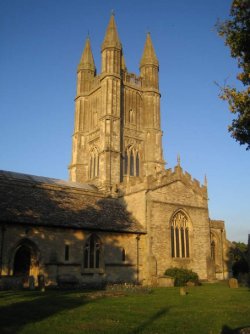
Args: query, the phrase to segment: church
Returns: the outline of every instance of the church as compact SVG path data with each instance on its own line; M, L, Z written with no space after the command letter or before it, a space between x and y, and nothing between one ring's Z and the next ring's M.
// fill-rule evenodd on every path
M56 285L60 282L75 282L80 286L128 282L146 285L159 285L166 269L176 267L191 269L198 273L200 280L226 279L229 274L229 258L228 251L229 243L226 238L225 226L223 220L211 220L209 216L206 179L203 186L182 169L179 157L174 168L166 169L163 156L160 105L159 74L159 64L150 34L147 34L144 48L140 62L139 76L127 70L125 60L114 17L112 14L101 47L101 73L97 74L89 38L88 37L77 70L77 85L75 103L75 118L72 149L72 159L69 166L69 181L0 170L0 272L1 278L33 277L36 283L39 276L43 275L46 285Z

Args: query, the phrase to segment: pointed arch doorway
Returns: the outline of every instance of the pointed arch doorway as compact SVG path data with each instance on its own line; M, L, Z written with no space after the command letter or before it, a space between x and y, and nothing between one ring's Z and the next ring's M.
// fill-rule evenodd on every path
M38 274L39 269L38 252L37 246L31 241L29 240L22 240L18 245L15 250L14 254L13 263L13 275L16 276L26 276L24 277L32 276L36 277Z
M13 273L14 276L29 276L30 272L31 256L31 252L29 248L25 245L21 245L17 250L15 254L14 260Z

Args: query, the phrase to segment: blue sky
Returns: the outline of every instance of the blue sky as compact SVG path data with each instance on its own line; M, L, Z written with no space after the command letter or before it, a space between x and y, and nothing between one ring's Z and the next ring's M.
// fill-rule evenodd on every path
M250 227L250 157L248 152L231 138L226 129L232 118L225 103L218 98L218 87L213 83L238 85L235 77L238 70L236 61L230 57L230 51L217 35L214 26L218 18L223 19L228 17L231 1L227 0L181 0L177 1L161 0L150 1L144 0L94 0L90 1L80 0L1 0L0 5L0 98L0 169L58 178L68 179L67 167L71 158L71 138L73 131L74 109L74 100L76 89L76 70L89 31L97 71L100 72L100 48L110 16L111 10L115 10L115 16L128 70L137 73L147 31L150 32L160 64L161 116L162 128L164 132L163 143L166 168L175 167L177 154L180 154L182 168L203 183L205 173L208 179L209 209L211 219L222 219L226 221L228 239L246 242Z

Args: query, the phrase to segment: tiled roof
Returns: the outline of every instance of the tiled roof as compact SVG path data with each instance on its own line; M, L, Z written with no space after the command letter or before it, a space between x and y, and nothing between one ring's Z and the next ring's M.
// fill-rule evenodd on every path
M117 199L106 196L94 186L86 184L79 184L60 180L4 171L0 171L0 222L11 224L20 223L29 225L46 226L52 226L93 230L136 233L141 233L145 232L143 228L135 218L126 209L126 205Z

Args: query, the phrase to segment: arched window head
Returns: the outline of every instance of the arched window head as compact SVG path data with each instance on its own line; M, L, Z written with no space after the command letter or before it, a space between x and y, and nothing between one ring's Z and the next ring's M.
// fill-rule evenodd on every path
M95 268L100 268L101 245L101 244L98 236L94 234L91 234L89 238L87 240L85 244L84 251L84 268L94 269Z
M187 258L190 256L190 252L189 247L190 249L189 234L189 225L187 216L181 211L179 211L172 217L171 224L171 253L172 257L177 258Z

